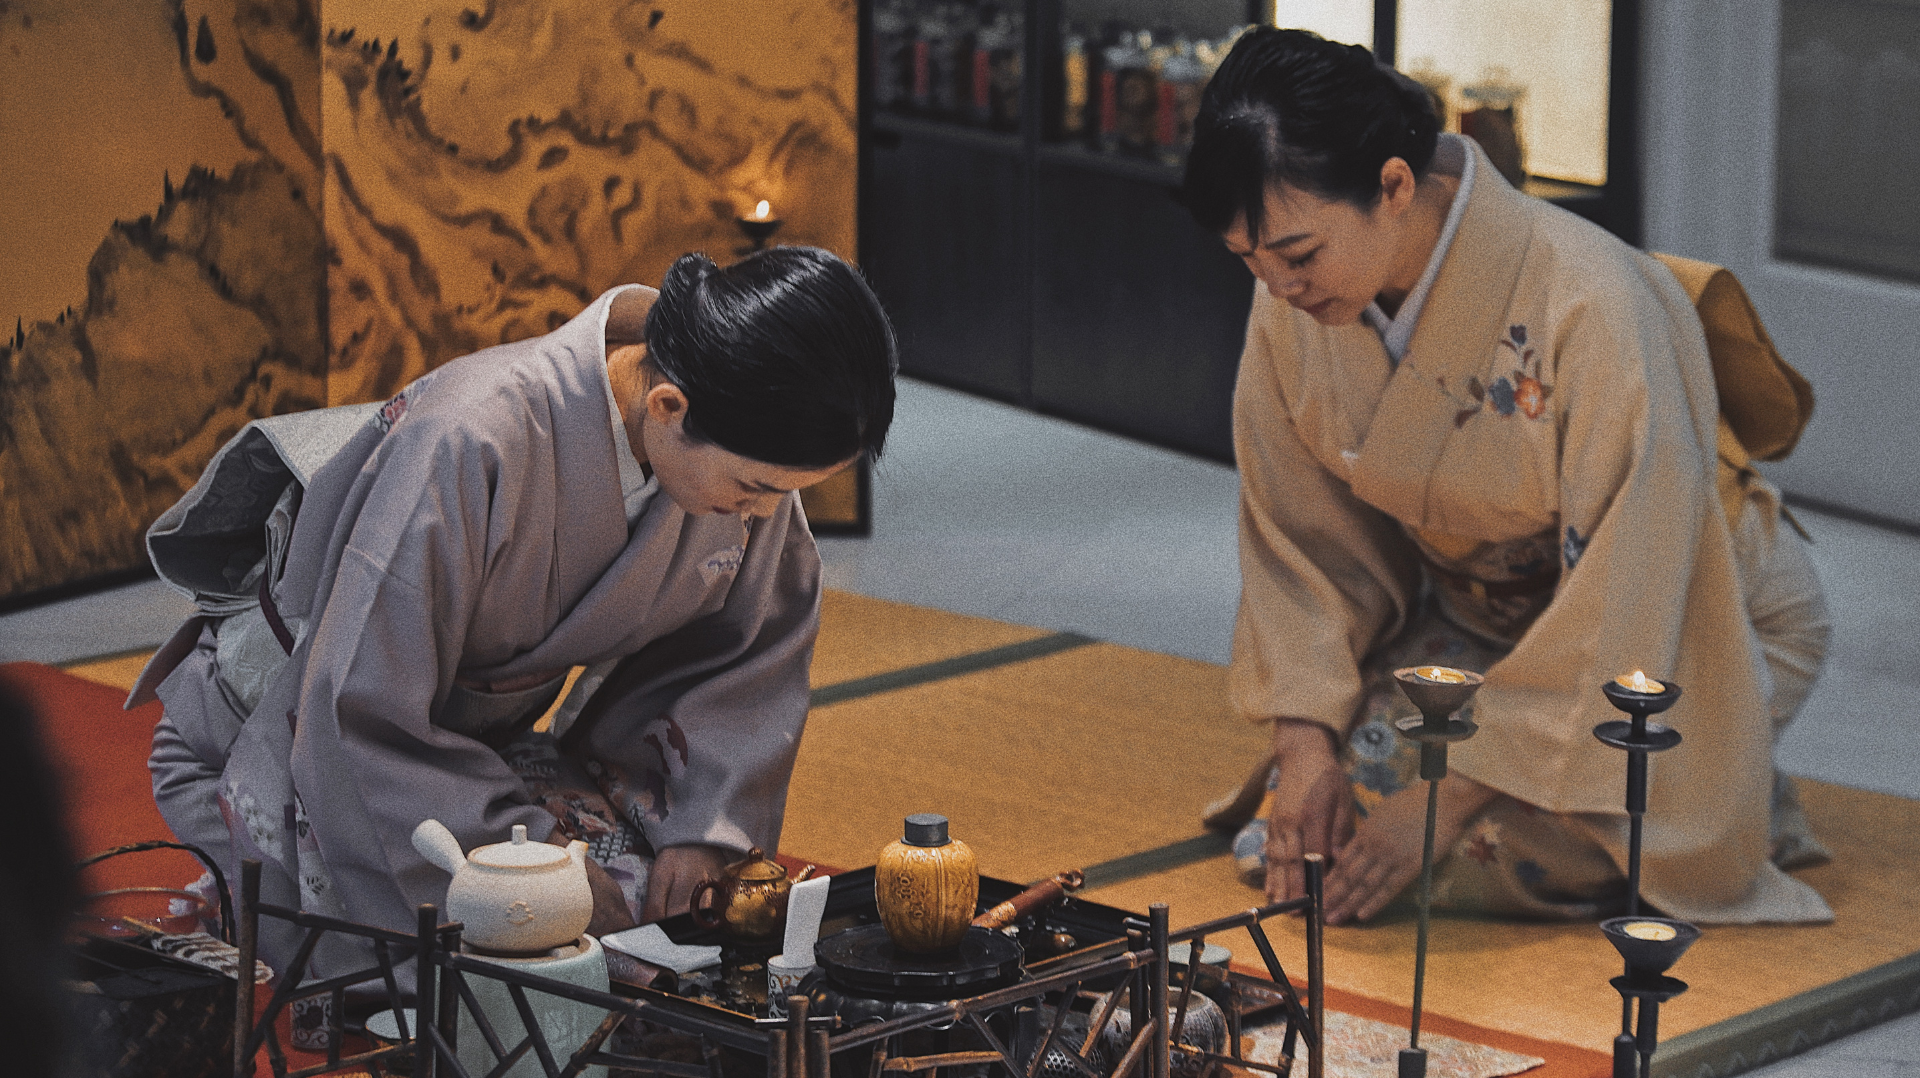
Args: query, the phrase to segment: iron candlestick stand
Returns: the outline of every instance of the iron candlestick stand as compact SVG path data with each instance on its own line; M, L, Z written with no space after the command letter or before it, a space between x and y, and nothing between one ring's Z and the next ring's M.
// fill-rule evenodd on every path
M1472 737L1478 728L1469 720L1450 717L1468 703L1484 682L1482 674L1440 666L1418 666L1396 670L1393 674L1405 696L1421 711L1420 717L1409 717L1395 722L1399 735L1420 744L1420 777L1428 781L1428 791L1418 916L1415 977L1409 1047L1398 1053L1398 1078L1425 1078L1427 1053L1418 1046L1428 945L1439 781L1448 775L1448 744Z
M1610 703L1630 718L1602 723L1593 728L1596 739L1629 754L1625 805L1630 819L1628 871L1627 916L1605 920L1600 927L1625 963L1626 973L1609 981L1622 997L1622 1028L1614 1043L1612 1078L1647 1078L1657 1040L1659 1004L1688 990L1686 982L1664 975L1701 933L1697 927L1684 921L1639 915L1643 818L1647 808L1648 754L1673 748L1682 742L1680 732L1647 719L1672 707L1682 693L1678 684L1651 681L1638 674L1630 681L1624 678L1607 682L1601 687ZM1639 999L1637 1029L1633 1000Z

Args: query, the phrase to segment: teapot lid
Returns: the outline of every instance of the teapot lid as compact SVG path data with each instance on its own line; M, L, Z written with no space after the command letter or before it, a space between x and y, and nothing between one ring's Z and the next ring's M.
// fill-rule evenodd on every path
M760 882L782 879L787 876L786 868L773 861L767 860L759 847L752 847L745 860L728 867L728 874L741 881Z
M483 846L472 850L468 857L473 863L490 867L516 868L553 866L571 859L567 849L544 842L528 841L525 825L513 825L511 841Z

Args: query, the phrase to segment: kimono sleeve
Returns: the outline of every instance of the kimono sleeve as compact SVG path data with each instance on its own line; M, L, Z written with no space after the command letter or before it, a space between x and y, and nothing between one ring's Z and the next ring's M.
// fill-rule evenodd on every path
M323 857L351 913L385 924L421 902L440 902L448 879L413 850L410 833L423 819L439 819L468 847L525 824L532 839L546 838L554 818L528 801L523 784L496 752L483 743L433 724L431 716L450 691L484 578L493 489L501 472L497 447L479 442L454 424L411 418L396 425L358 476L334 534L332 579L323 582L324 605L307 641L292 757L294 780Z
M1305 444L1283 386L1282 372L1300 361L1296 341L1273 300L1260 288L1255 299L1235 393L1234 431L1241 486L1238 524L1242 588L1229 669L1229 695L1235 710L1250 721L1295 717L1320 723L1344 736L1362 698L1361 660L1403 624L1418 586L1417 560L1405 535L1387 515L1357 499L1346 480L1330 472Z
M744 851L755 845L770 853L777 849L790 779L808 709L810 664L819 625L820 561L795 494L774 515L753 521L741 565L722 608L656 640L622 662L587 704L565 738L568 751L591 762L616 808L643 831L655 849L684 844L706 844Z
M1745 613L1730 537L1715 488L1717 403L1698 320L1671 278L1633 277L1627 285L1593 286L1554 323L1552 347L1563 411L1558 483L1562 575L1554 599L1490 675L1477 703L1481 734L1455 749L1461 773L1552 812L1621 812L1622 755L1593 739L1594 725L1618 717L1599 690L1604 680L1636 670L1681 683L1688 693L1666 718L1688 739L1688 751L1664 754L1655 766L1654 801L1667 798L1667 819L1715 829L1765 808L1772 771L1757 642Z

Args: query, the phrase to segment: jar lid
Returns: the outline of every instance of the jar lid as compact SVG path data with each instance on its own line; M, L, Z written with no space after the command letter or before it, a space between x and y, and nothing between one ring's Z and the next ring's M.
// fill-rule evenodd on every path
M544 842L528 841L525 825L513 825L511 841L484 846L472 851L469 859L477 864L492 867L518 868L550 866L570 860L567 849Z
M938 847L949 843L949 820L942 815L929 813L909 815L905 819L903 841L908 845L920 847Z
M727 873L735 879L750 882L763 882L784 879L787 875L786 869L777 863L766 859L762 850L758 847L752 847L746 859L728 866Z

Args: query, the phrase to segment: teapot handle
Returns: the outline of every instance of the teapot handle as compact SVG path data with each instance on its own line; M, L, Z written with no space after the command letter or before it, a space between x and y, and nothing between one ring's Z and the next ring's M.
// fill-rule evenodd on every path
M412 843L417 852L430 862L450 874L456 873L467 860L457 839L446 826L435 819L429 818L421 822L412 834Z
M691 897L689 911L696 925L706 929L715 929L723 926L724 918L722 900L720 895L721 881L707 878L696 886ZM710 892L715 894L715 903L712 907L703 905L703 899Z

